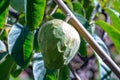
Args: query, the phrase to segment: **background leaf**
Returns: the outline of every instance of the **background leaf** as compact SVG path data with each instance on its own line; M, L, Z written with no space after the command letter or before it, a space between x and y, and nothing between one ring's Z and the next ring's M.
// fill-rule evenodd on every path
M83 7L81 2L80 4L80 2L76 0L77 1L73 2L73 6L74 12L76 12L80 14L85 16L85 12Z
M114 13L111 9L107 8L105 9L110 17L111 22L115 29L116 28L119 32L120 30L120 20Z
M109 36L116 47L119 53L120 53L120 36L119 38L120 34L119 30L112 26L108 24L103 21L96 21L97 26L98 25L109 34L107 35Z
M67 5L69 8L69 9L73 11L73 6L71 1L69 0L63 0Z
M59 73L59 79L57 80L69 80L70 77L69 70L68 66L64 66L60 68Z
M27 6L26 15L26 19L27 23L26 21L27 27L31 30L33 30L37 28L41 22L43 18L44 14L45 4L46 6L46 0L27 0Z
M6 18L8 11L9 1L11 0L0 0L0 28L1 30L4 26L6 19Z
M52 15L55 19L59 19L64 20L65 19L65 15L63 13L57 12Z
M85 16L87 20L90 20L91 15L94 8L94 5L92 4L94 0L83 0L83 4L84 2L83 7L85 11L86 16Z
M9 55L5 58L5 59L0 65L0 80L9 80L10 74L12 69L15 64Z
M113 0L113 2L112 6L116 11L120 13L120 1L118 0Z
M74 13L76 17L87 30L91 33L91 29L88 21L86 20L88 19L86 19L81 15L77 13ZM86 46L86 42L80 35L81 42L79 50L81 56L86 56L87 55Z
M80 14L76 13L73 14L76 16L76 17L81 23L89 32L90 34L91 32L91 30L90 25L86 18Z

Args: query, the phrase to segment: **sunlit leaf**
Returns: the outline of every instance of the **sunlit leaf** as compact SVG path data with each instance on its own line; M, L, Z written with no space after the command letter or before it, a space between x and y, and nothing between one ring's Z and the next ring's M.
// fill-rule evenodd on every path
M6 48L5 44L0 40L0 53L6 52L7 51Z
M9 80L20 80L20 78L19 77L15 78L11 75L10 76Z
M26 22L27 28L28 26L30 30L33 30L37 28L41 22L43 18L44 14L45 4L46 6L46 0L27 0L27 5L26 10L27 8L26 13Z
M103 9L107 4L107 3L111 2L108 0L98 0L99 4Z
M120 1L118 0L113 0L113 4L112 5L114 6L112 6L114 9L120 13Z
M117 17L111 9L105 8L107 9L105 9L110 17L110 19L112 23L112 24L114 27L115 28L120 31L120 18Z
M93 1L94 0L83 0L84 2L83 6L85 11L86 16L84 16L88 19L86 20L90 20L91 15L94 8Z
M74 12L76 12L80 14L85 16L85 12L83 7L81 3L78 2L80 1L75 1L77 2L73 2L73 6Z
M100 80L110 80L111 78L111 70L110 69L103 61L98 55L96 52L95 54L97 57L99 64L98 62L99 66L99 69L98 67L99 71L99 74ZM95 34L92 35L95 40L106 53L106 55L107 53L109 57L110 55L110 54L107 47L103 41Z
M8 45L9 53L17 64L22 67L24 68L27 67L32 57L33 44L34 32L32 31L28 31L30 30L26 28L19 24L17 24L13 25L13 26L10 32L9 31L8 40Z
M7 12L8 14L9 1L11 0L0 0L0 28L1 30L4 26L6 20Z
M56 70L50 70L46 69L46 73L44 79L42 80L57 80L58 78L58 71Z
M73 6L71 1L69 0L63 0L67 5L70 9L71 10L73 11Z
M112 41L115 45L119 53L120 53L120 36L119 38L120 34L120 31L114 27L110 25L103 21L96 21L96 24L100 26L102 29L106 31L108 35L111 39Z
M45 76L46 70L44 66L44 62L42 56L42 54L40 53L35 53L33 59L33 71L34 79L37 80L43 80L44 76Z

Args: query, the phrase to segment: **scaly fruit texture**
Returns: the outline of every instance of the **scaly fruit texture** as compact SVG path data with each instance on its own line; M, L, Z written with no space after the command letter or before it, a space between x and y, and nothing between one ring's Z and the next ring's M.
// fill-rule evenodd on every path
M57 69L63 66L63 65L67 65L70 61L75 55L78 50L80 43L80 38L78 32L69 24L61 20L57 19L53 19L53 20L47 22L43 25L39 31L38 36L38 41L43 57L44 63L46 68L51 69Z

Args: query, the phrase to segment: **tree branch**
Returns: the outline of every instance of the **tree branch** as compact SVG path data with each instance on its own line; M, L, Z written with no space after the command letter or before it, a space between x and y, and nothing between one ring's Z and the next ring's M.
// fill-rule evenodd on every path
M115 63L106 53L99 45L89 33L78 20L70 10L65 4L62 0L54 0L61 9L65 14L70 14L71 16L70 21L71 23L74 27L81 35L91 46L96 52L103 60L104 63L105 61L105 63L116 75L116 76L120 78L120 69Z

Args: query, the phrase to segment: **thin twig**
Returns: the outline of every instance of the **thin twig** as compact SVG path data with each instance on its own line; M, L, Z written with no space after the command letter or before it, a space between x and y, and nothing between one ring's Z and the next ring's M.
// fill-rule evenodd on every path
M0 35L1 36L5 29L5 27L1 30Z
M6 27L11 27L13 26L9 24L5 24Z
M68 65L70 70L75 78L77 80L81 80L79 76L77 74L73 69L70 63Z
M67 22L70 20L71 16L70 14L67 14L67 16L64 21Z
M58 7L58 5L56 5L50 14L51 17L56 11Z

